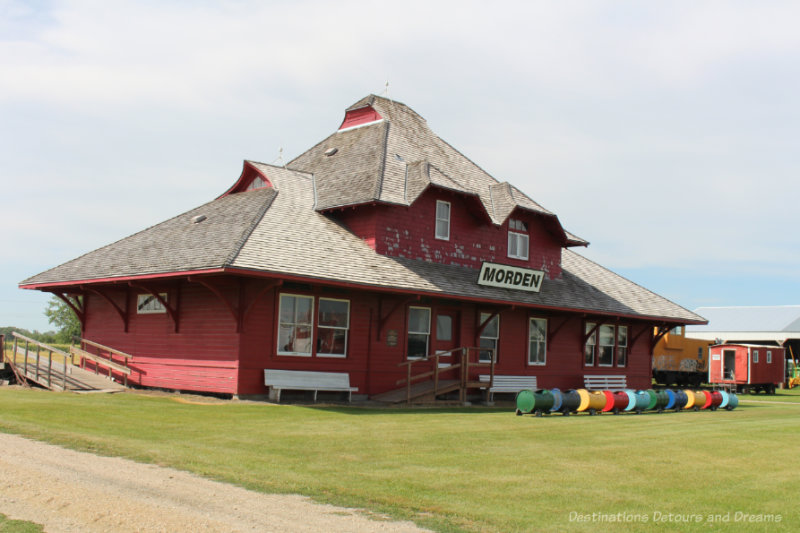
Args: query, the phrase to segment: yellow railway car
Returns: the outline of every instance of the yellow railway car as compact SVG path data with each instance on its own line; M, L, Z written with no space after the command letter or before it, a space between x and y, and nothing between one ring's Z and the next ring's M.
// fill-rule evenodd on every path
M669 386L674 384L679 385L699 386L703 382L707 381L709 348L714 343L706 340L690 339L685 337L685 328L677 327L671 330L660 339L654 348L652 365L653 377L656 383Z

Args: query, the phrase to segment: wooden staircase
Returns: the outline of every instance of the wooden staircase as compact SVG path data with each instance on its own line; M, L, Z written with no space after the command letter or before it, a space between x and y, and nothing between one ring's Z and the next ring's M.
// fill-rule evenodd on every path
M492 351L485 348L469 347L461 347L449 351L435 354L425 358L406 361L397 366L406 367L406 378L397 381L397 385L404 385L399 388L371 396L372 400L393 404L404 402L408 405L415 403L436 403L441 401L440 397L458 390L458 403L466 404L468 389L489 389L493 385L494 371L494 352L491 353L491 363L479 362L479 351ZM476 369L488 368L490 378L482 382ZM444 365L440 364L440 357L454 358L459 359L458 363Z

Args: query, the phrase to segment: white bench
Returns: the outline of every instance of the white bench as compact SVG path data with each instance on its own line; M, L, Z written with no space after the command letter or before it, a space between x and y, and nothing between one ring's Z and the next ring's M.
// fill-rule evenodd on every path
M494 375L492 385L488 390L487 401L492 403L494 393L498 392L503 393L517 393L523 390L537 390L537 380L536 376L500 375ZM489 375L479 375L479 381L483 383L487 383L491 380Z
M587 390L619 390L627 388L627 381L625 375L584 375L584 384Z
M265 369L265 385L270 388L269 397L272 401L280 402L281 390L307 390L314 391L314 399L316 403L318 390L348 392L348 401L351 401L352 392L357 391L358 387L350 387L349 373L282 370Z

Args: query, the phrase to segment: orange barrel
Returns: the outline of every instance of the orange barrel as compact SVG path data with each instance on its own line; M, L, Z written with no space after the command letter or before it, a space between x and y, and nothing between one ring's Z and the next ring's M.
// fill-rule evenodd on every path
M702 405L701 409L705 409L709 408L712 402L712 396L710 392L705 390L700 392L705 396L705 400Z
M610 411L614 409L614 392L607 390L602 391L606 398L606 405L601 411L606 412Z
M685 405L683 406L687 409L695 407L694 406L695 401L695 397L694 392L689 389L687 389L683 391L685 393L687 397L687 401Z
M584 389L578 389L577 392L580 397L580 403L577 410L579 412L585 411L589 406L590 398L590 394L588 390Z
M718 407L720 407L723 401L723 397L721 392L716 390L711 392L711 403L709 407L713 411L717 410Z
M594 392L589 392L589 404L587 408L591 416L592 415L603 411L607 403L607 399L605 395L602 391L596 391Z
M693 409L696 411L703 408L707 399L705 394L701 391L692 391L693 397L694 395Z

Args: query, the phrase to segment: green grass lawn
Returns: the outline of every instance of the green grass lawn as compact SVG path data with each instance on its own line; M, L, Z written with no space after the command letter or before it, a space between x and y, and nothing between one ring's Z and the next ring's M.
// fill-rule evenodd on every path
M90 395L0 389L0 430L89 451L171 466L264 492L305 494L323 502L371 509L442 531L751 531L794 531L800 519L794 496L800 488L797 451L800 396L796 389L776 396L781 402L759 403L768 396L743 396L737 410L632 415L516 417L512 407L499 409L479 408L394 410L353 407L309 407L237 402L198 404L180 402L181 397L136 394ZM781 520L765 524L744 521L751 518Z
M0 533L41 533L44 528L40 525L30 522L18 520L12 520L1 514L0 515Z

